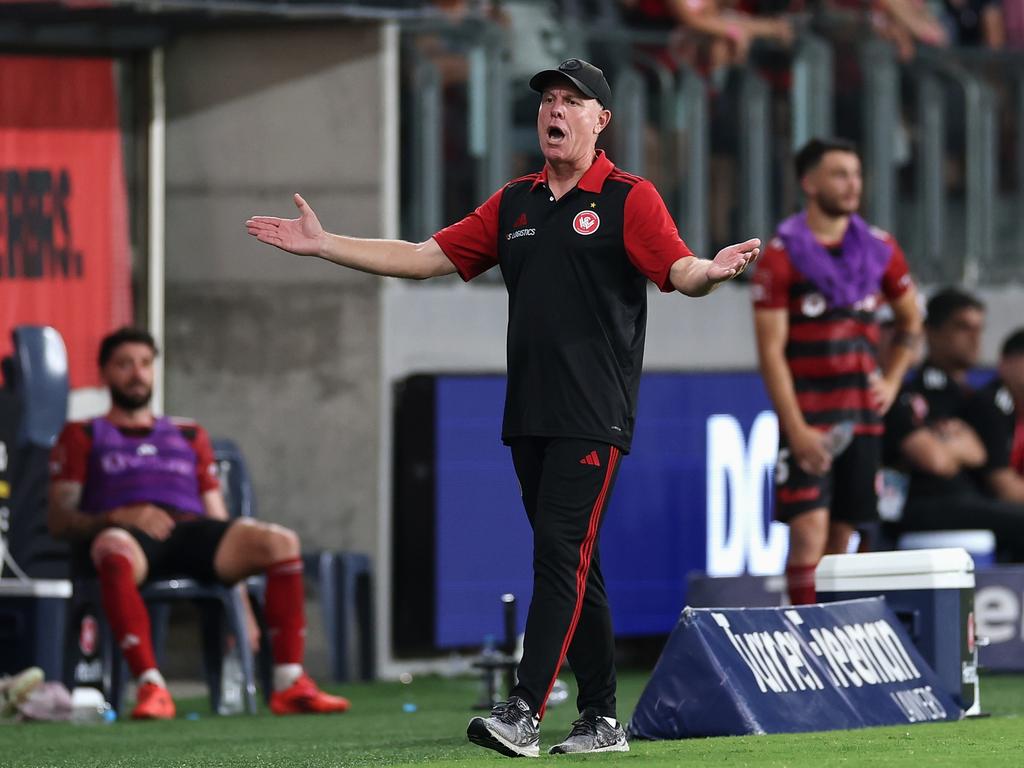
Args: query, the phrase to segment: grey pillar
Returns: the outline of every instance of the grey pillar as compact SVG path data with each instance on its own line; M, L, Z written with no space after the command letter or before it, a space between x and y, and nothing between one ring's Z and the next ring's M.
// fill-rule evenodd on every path
M740 139L739 195L741 203L740 222L741 237L760 237L764 239L772 232L771 209L772 194L770 170L771 156L770 151L771 129L770 93L767 85L754 70L746 69L742 74L739 115L738 119L741 126Z
M704 80L686 66L681 71L674 102L675 108L676 129L681 136L681 144L676 167L681 179L673 206L673 212L682 235L692 250L699 256L707 256L710 240L708 206L709 182L709 166L708 159L710 155L708 97Z
M809 33L803 33L800 38L793 66L792 107L793 112L792 129L792 147L798 148L814 137L832 136L834 129L833 81L834 58L832 47L826 40Z
M892 231L895 221L894 136L899 121L899 75L891 44L880 40L869 40L861 46L861 62L864 79L863 103L864 107L864 140L863 156L866 168L865 205L868 220L880 227Z

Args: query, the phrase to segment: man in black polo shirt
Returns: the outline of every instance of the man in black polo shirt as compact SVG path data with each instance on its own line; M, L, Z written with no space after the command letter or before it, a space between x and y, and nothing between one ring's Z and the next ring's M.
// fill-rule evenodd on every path
M977 433L986 449L986 462L977 472L982 492L1002 500L1024 505L1024 327L1011 334L1004 342L1001 352L998 374L992 381L973 395L967 405L966 420ZM1021 532L1024 536L1024 516L1021 517Z
M634 424L646 326L646 280L662 289L700 297L742 272L758 255L760 242L754 239L722 249L713 260L693 259L652 183L617 169L595 143L610 121L610 89L600 69L572 58L531 78L531 87L542 94L537 126L545 168L506 184L470 215L421 243L349 238L325 233L311 208L296 194L300 218L255 217L246 222L249 233L264 242L296 254L318 256L338 264L376 274L423 279L457 272L466 281L499 264L509 295L507 346L508 380L502 438L510 447L534 539L534 585L517 684L508 701L470 722L468 736L473 742L509 756L539 755L539 723L562 661L568 657L579 684L578 706L581 713L570 735L551 752L627 751L628 745L616 717L613 631L595 544L622 454L629 450Z
M904 387L886 417L883 448L884 464L908 471L910 480L906 504L898 527L902 530L990 529L995 533L998 547L1014 560L1024 560L1024 504L994 499L979 492L972 473L986 463L986 448L965 419L969 394L966 375L977 362L984 321L984 307L978 299L953 288L937 292L928 302L925 324L928 348L926 362Z

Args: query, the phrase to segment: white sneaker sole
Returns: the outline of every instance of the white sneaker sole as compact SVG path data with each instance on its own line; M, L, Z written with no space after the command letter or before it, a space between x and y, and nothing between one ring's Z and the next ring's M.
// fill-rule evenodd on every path
M539 757L539 744L534 744L527 747L522 747L509 742L489 728L484 718L476 717L471 720L467 729L467 735L470 741L476 745L491 749L509 757Z
M550 754L593 754L611 752L629 752L630 750L628 742L623 742L596 749L590 750L571 751L563 749L561 744L551 747L548 752Z

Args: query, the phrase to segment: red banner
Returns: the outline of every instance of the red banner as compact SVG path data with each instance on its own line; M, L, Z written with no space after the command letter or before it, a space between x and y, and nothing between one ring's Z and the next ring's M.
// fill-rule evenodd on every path
M101 336L132 320L127 205L113 59L0 56L0 356L11 354L10 329L19 324L53 325L63 336L68 349L72 387L94 386L99 383L95 360Z

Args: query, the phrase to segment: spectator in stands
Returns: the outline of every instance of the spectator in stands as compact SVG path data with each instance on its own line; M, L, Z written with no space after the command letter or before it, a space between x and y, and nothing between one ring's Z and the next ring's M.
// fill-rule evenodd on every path
M150 333L125 327L103 339L99 353L100 375L109 389L112 404L107 416L66 425L52 453L48 522L53 536L72 540L73 573L78 576L98 574L104 612L139 688L133 719L167 719L175 716L175 706L156 664L151 639L149 616L137 586L146 580L184 576L232 585L260 572L266 575L265 616L271 637L274 687L269 707L276 714L343 712L349 708L348 700L322 693L303 670L305 623L300 543L294 531L253 519L230 519L219 487L211 444L204 428L192 421L154 416L150 406L156 345Z
M966 421L977 433L985 448L986 460L978 472L981 490L997 499L1024 504L1024 327L1011 334L1003 344L997 375L991 382L973 395L967 404Z
M949 43L949 37L943 25L923 0L880 0L876 3L869 3L864 0L825 0L824 7L841 21L854 21L858 28L866 22L878 37L892 42L901 61L908 61L914 57L917 45L922 44L935 47L946 47ZM857 39L862 38L863 34L858 32Z
M788 524L791 536L786 571L789 599L794 605L815 602L814 570L822 555L845 552L856 527L876 522L876 475L880 466L882 418L895 397L921 331L915 289L901 248L892 236L869 225L857 215L861 197L860 161L853 146L845 141L813 139L796 155L796 173L807 201L807 210L784 220L764 253L754 278L755 326L761 371L779 419L780 443L776 471L776 518ZM878 359L875 310L882 300L891 305L897 329L886 358ZM853 438L841 449L835 436L840 428Z
M911 45L918 43L934 47L945 47L949 45L949 37L941 23L932 12L924 0L880 0L877 7L884 13L888 23L882 25L891 30L900 50L905 52L908 37ZM904 59L910 59L905 54Z
M1001 0L1003 22L1006 38L1006 47L1018 50L1024 47L1024 0Z
M674 29L677 34L669 53L682 59L701 72L709 75L723 68L745 63L752 43L757 39L770 40L788 47L794 40L794 30L791 21L784 16L757 16L738 10L732 0L621 0L633 25L649 28Z
M899 397L887 416L884 444L884 463L909 473L909 490L899 530L991 529L995 534L998 548L1016 561L1024 560L1024 504L991 498L980 493L971 472L986 465L986 449L976 433L964 420L969 392L966 375L977 362L985 317L983 304L975 297L956 289L944 289L929 299L925 324L928 349L925 363L901 390Z
M621 0L628 24L641 30L657 30L671 33L667 46L642 46L648 53L673 71L683 63L707 79L711 122L709 130L710 162L709 204L711 241L715 248L727 242L738 216L736 160L743 127L737 119L742 90L736 67L748 64L753 44L760 41L775 44L759 49L755 65L770 82L788 84L788 50L795 38L793 23L782 11L790 6L784 0L777 14L755 13L773 0ZM645 144L648 156L647 166L653 174L672 160L671 147L659 145L655 132L649 128ZM775 114L780 123L788 121L788 115Z
M442 213L445 220L462 216L476 204L475 182L478 159L467 153L469 124L466 118L471 106L469 89L470 69L468 53L479 40L483 23L503 21L495 3L484 0L432 0L431 4L444 24L423 30L411 38L419 56L428 59L435 68L440 82L442 106L441 115L442 156L446 183L442 191ZM414 135L410 123L421 118L414 110L403 111L404 133L408 136ZM409 92L419 87L410 71L406 71L406 88ZM411 151L413 142L410 138L402 143L405 151ZM411 156L403 159L408 167Z
M1006 43L1006 27L1004 23L1002 6L1000 0L944 0L943 6L944 12L943 23L950 41L955 45L975 47L984 47L995 50L1002 49Z

